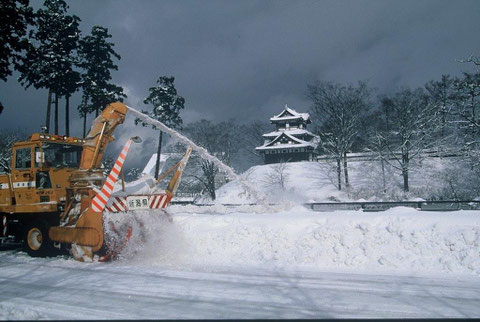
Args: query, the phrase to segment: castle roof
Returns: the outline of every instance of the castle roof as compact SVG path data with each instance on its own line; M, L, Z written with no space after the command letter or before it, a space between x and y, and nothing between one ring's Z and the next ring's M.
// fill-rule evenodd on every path
M282 131L281 134L271 141L266 143L260 147L256 147L256 150L268 150L273 149L290 148L309 147L316 148L318 144L318 140L316 136L314 140L310 141L310 142L302 140L293 136L286 132ZM283 138L287 138L289 141L289 143L282 143L281 140Z
M273 131L262 135L263 137L268 138L276 137L284 132L294 136L298 135L302 135L306 134L314 137L316 136L312 133L304 129L285 129L287 130Z
M299 113L285 105L284 109L281 113L270 118L270 121L274 122L278 121L287 120L292 120L301 119L304 121L309 121L309 117L310 117L308 113Z

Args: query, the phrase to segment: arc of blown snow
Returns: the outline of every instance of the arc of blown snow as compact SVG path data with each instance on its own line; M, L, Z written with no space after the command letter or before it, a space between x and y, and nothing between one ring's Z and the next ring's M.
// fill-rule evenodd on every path
M201 157L209 161L214 163L221 171L227 174L230 179L234 179L241 183L241 184L256 200L266 204L266 198L258 191L257 191L248 185L243 178L236 174L232 168L226 165L216 157L212 155L204 148L199 146L192 141L188 138L176 131L168 127L163 123L148 116L129 106L127 106L128 110L137 117L145 122L155 126L164 132L168 133L177 140L183 143L188 146L191 146L193 150L199 153Z

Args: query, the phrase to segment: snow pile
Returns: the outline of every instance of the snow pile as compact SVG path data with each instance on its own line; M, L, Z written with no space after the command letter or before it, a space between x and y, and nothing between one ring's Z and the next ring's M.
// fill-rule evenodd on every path
M364 213L360 211L340 211L329 213L312 212L300 206L288 211L262 214L238 213L223 214L219 213L205 214L178 212L173 215L173 223L169 223L162 214L136 213L136 221L143 223L143 235L134 229L132 241L122 254L131 263L168 267L210 267L254 266L266 268L306 268L318 270L352 270L356 272L364 272L445 273L480 275L480 213L476 211L465 211L438 213L419 212L413 209L400 207L379 213Z
M5 320L34 320L47 319L46 317L39 313L34 309L22 307L24 303L19 305L12 304L8 303L2 303L0 306L0 319Z

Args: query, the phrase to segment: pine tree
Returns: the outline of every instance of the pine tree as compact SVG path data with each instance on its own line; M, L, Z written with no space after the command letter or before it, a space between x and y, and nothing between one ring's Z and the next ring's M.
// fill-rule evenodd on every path
M55 134L58 134L58 101L59 95L62 95L65 80L72 69L74 62L73 52L77 47L80 32L78 26L81 19L74 15L67 15L68 6L64 0L46 0L43 8L38 9L35 15L36 30L31 30L29 36L32 42L29 45L26 56L22 60L20 68L21 75L19 79L22 84L27 88L32 85L36 88L45 88L49 90L48 98L46 124L47 132L50 132L50 111L52 94L55 94Z
M60 91L61 95L65 97L65 135L70 136L70 99L71 95L79 89L80 85L81 78L80 73L76 71L72 68L64 74L63 86Z
M0 79L6 82L8 76L12 75L12 71L10 67L13 63L14 68L18 70L18 64L21 58L21 53L28 48L28 41L26 37L28 25L33 25L33 11L31 7L29 7L29 0L11 0L0 2L0 26ZM0 115L3 109L3 106L0 101Z
M174 85L174 77L161 76L156 82L156 86L149 88L149 95L144 100L144 104L151 104L153 108L152 112L142 111L142 112L172 128L180 128L183 122L180 116L180 110L184 109L185 99L178 95ZM158 178L163 132L159 130L159 141L157 151L157 155L155 173L155 178ZM135 124L141 123L144 127L148 124L135 119Z
M118 66L113 61L114 58L120 60L121 56L113 50L114 43L108 41L112 36L108 33L108 29L100 26L93 26L90 35L83 37L79 42L79 62L78 66L83 69L81 84L83 91L82 102L78 108L80 114L84 119L83 135L86 136L86 118L88 113L94 112L97 117L99 112L109 104L115 101L122 101L125 96L122 87L110 83L112 78L111 74L111 70L118 70Z

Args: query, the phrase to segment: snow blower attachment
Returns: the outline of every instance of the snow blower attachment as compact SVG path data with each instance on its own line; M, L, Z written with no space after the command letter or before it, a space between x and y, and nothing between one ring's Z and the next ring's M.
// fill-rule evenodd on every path
M165 191L158 193L151 193L140 195L112 196L110 199L104 198L104 189L102 189L92 201L92 208L97 207L105 207L100 210L106 213L111 213L141 210L146 210L161 209L167 217L168 221L172 222L170 215L164 210L170 202L174 195L180 183L181 177L192 151L192 147L188 147L184 157L171 168L159 177L154 185L150 186L150 190L155 189L157 184L165 177L176 169L176 171L172 177ZM118 229L113 222L109 222L110 235L114 234L116 236L109 236L111 240L105 244L109 246L106 254L100 257L98 261L108 261L117 256L123 249L129 241L132 234L132 227L130 224L126 229ZM108 200L108 202L104 204L104 200ZM139 223L140 228L144 225ZM121 232L123 230L123 237Z
M131 210L152 209L161 209L166 207L173 197L180 183L182 174L192 151L192 147L188 147L186 152L182 159L160 176L150 188L154 189L159 182L175 170L177 170L171 179L165 191L143 195L113 196L107 203L104 211L109 213L122 212Z

